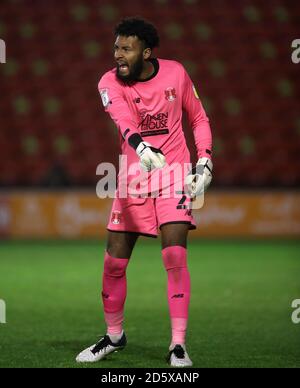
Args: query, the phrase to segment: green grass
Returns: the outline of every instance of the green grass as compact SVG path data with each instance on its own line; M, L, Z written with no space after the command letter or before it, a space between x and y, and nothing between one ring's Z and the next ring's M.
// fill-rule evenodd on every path
M166 275L161 261L159 241L141 239L138 243L128 270L128 296L126 304L125 328L129 344L124 351L111 355L108 359L94 365L78 366L74 361L75 355L105 332L100 294L104 244L99 242L0 242L0 299L5 300L7 307L7 324L0 324L0 367L95 367L99 368L140 367L166 367L164 359L169 345L170 333L166 294ZM192 241L189 247L189 264L192 281L192 294L187 342L189 353L196 367L300 367L300 324L296 325L291 322L292 300L300 298L300 241L252 242Z

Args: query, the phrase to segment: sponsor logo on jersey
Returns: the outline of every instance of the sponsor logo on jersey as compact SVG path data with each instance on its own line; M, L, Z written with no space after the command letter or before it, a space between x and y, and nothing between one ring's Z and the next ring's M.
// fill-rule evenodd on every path
M156 135L167 134L169 133L168 124L168 112L166 113L159 113L155 115L153 115L147 114L147 110L143 110L139 112L141 120L137 128L141 128L141 136L152 136Z
M165 91L165 98L170 102L171 102L175 101L176 97L176 91L174 87L168 87Z
M100 94L104 108L105 107L106 109L109 104L110 102L109 96L108 89L100 89Z

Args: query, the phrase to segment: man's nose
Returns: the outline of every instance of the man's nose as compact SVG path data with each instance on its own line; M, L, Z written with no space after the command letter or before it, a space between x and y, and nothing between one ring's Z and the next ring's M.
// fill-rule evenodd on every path
M124 59L123 58L123 57L120 51L121 50L115 50L114 56L116 60Z

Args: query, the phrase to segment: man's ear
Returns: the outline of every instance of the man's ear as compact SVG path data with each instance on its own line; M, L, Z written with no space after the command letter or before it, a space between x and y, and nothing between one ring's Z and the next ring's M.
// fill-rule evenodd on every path
M150 58L151 54L151 50L150 48L146 48L145 50L144 48L143 55L144 60L148 60Z

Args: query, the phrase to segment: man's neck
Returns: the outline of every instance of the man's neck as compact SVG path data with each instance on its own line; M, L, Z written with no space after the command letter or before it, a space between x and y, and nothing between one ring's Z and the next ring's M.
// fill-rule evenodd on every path
M139 80L144 80L149 78L154 74L155 70L154 66L150 60L144 62L144 67L142 72L139 78Z

